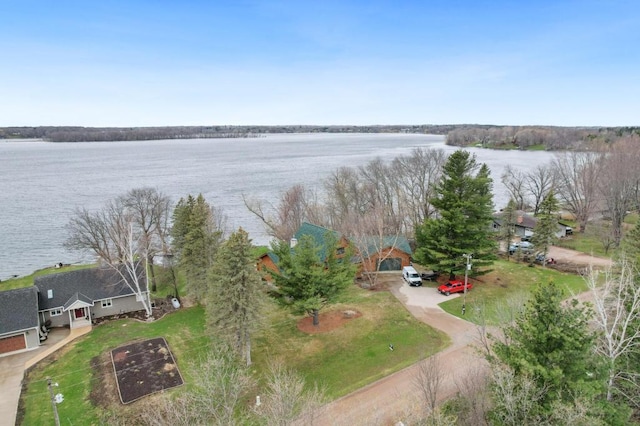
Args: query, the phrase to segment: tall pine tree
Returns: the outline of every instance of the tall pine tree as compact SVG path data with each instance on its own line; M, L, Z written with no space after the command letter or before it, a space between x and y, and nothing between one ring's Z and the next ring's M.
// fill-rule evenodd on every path
M535 248L543 254L543 267L546 263L546 260L549 248L557 239L556 234L558 226L557 214L558 208L558 203L554 195L553 189L548 193L542 201L537 218L537 222L534 229L534 234L532 238L532 242Z
M496 244L491 229L493 204L492 199L492 181L488 167L484 164L479 165L474 157L468 151L458 150L449 157L443 169L443 175L436 189L436 196L430 200L437 212L438 217L428 219L416 231L416 238L418 246L415 259L440 271L449 272L451 279L457 274L463 273L466 265L463 255L472 253L475 276L484 272L477 269L492 264L495 259Z
M230 344L246 362L248 367L251 363L251 334L258 326L261 316L262 299L261 282L261 276L255 266L251 241L246 233L241 227L238 231L234 232L220 248L210 273L211 285L208 292L206 308L208 325L216 331L218 336L226 337Z
M515 223L517 219L516 210L516 205L514 200L510 199L506 207L503 209L501 217L502 222L500 228L499 239L505 244L507 256L508 258L510 255L509 246L516 234L515 231Z
M207 283L207 272L212 265L218 248L222 240L222 231L216 227L216 221L213 210L200 193L196 198L190 195L185 199L181 198L174 209L173 218L172 236L174 253L177 255L179 268L184 271L187 279L187 293L197 301L203 301L206 295Z
M538 401L537 412L544 416L550 415L555 403L571 403L580 398L592 401L603 391L603 385L599 358L594 354L593 347L595 334L590 327L591 310L579 305L577 299L572 299L570 303L563 303L563 292L554 282L536 286L522 314L514 322L503 328L504 340L494 342L492 347L498 364L507 365L517 376L531 378L536 384L538 389L546 390Z

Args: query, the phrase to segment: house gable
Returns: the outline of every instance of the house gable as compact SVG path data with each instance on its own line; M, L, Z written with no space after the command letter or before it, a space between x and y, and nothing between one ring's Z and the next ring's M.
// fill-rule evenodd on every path
M321 259L326 259L327 255L325 243L326 235L329 234L333 235L337 241L338 249L343 252L349 245L348 239L343 236L338 232L316 225L304 221L294 236L295 239L299 240L304 236L311 236L313 239L315 244L319 247L319 251Z

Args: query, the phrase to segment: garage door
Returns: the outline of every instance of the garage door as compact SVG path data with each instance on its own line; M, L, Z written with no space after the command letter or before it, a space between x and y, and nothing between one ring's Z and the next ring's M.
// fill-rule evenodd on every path
M19 335L0 339L0 354L8 353L26 348L25 336L22 334Z
M402 268L402 259L400 258L387 258L380 262L379 269L379 271L386 271L401 270Z

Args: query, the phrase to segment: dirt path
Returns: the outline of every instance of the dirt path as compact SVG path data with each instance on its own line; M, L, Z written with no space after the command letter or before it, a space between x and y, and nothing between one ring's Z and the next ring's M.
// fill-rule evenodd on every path
M445 379L438 393L441 401L451 398L455 395L462 378L474 375L488 368L485 360L479 355L476 347L478 332L473 324L444 312L437 304L446 299L433 288L407 286L399 275L389 284L390 290L416 318L447 334L451 340L451 345L436 355L439 365L445 373ZM418 363L384 378L326 405L316 424L323 425L394 425L419 410L420 401L414 381L418 371ZM558 263L581 269L591 265L595 267L605 267L611 265L611 260L587 255L579 252L558 247L552 247L549 253ZM458 297L456 294L448 297Z
M550 247L548 257L552 258L561 264L568 264L583 268L592 265L595 267L606 267L611 265L612 263L611 259L592 256L581 252L559 247L553 246Z

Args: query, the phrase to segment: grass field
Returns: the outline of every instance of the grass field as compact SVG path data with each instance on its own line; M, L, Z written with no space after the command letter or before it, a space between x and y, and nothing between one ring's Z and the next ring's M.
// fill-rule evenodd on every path
M340 303L327 309L355 309L362 313L361 317L351 320L344 326L329 333L310 335L301 332L295 327L300 318L279 307L272 306L267 318L267 324L254 339L252 371L259 380L271 360L279 360L303 374L309 383L315 382L325 387L329 398L338 397L412 364L423 357L437 352L448 344L448 337L413 318L390 292L371 292L353 286L343 296ZM93 385L102 379L91 363L118 346L139 339L165 337L174 355L187 384L195 373L192 361L205 353L212 343L205 333L205 316L202 307L181 310L153 323L143 323L131 320L119 320L102 324L57 354L55 362L44 360L28 373L23 398L25 416L21 424L47 424L53 418L47 392L46 377L50 376L59 386L56 391L64 394L65 401L58 406L62 424L94 424L103 410L93 405L90 398ZM389 352L388 346L392 341L397 349ZM169 392L181 392L181 387Z
M411 364L442 349L449 343L449 339L443 334L416 320L390 292L371 292L353 286L343 296L341 302L327 309L354 309L362 313L361 317L351 320L340 328L324 334L308 335L296 329L297 318L282 310L276 310L271 316L272 327L257 338L258 349L253 358L259 370L264 370L270 360L282 360L289 366L301 372L311 384L315 382L327 388L330 398L341 396ZM394 351L389 350L389 343L394 343Z
M584 280L578 275L560 272L550 268L544 268L538 265L530 266L525 263L503 260L499 260L494 265L493 272L471 281L475 287L466 294L466 314L464 319L474 321L478 316L473 314L478 310L482 310L489 325L499 325L502 319L501 310L508 303L508 299L516 297L524 300L536 284L553 281L564 289L567 297L588 290ZM444 310L455 316L462 317L462 305L465 299L461 297L439 304Z

